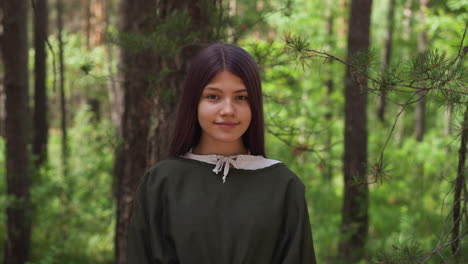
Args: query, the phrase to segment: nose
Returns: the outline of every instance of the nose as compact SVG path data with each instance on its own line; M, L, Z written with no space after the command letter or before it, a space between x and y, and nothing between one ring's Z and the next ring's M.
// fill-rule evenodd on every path
M235 113L235 109L233 104L231 100L228 99L224 101L220 111L221 116L232 115Z

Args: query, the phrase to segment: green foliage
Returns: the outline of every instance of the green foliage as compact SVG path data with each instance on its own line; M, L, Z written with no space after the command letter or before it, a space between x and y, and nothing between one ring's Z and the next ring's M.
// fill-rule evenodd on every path
M374 263L397 264L413 264L419 262L419 255L420 250L419 246L416 242L411 241L407 242L404 242L398 245L392 245L392 249L387 251L379 252L377 254L376 260L374 260Z
M94 116L86 107L82 107L75 117L73 126L69 130L69 146L72 154L69 161L70 171L68 175L62 175L60 152L60 134L55 130L51 131L49 146L50 163L35 171L31 193L31 199L34 208L31 212L33 219L32 248L32 264L87 263L111 263L113 256L113 235L115 223L115 211L112 196L112 165L115 136L110 121L97 122ZM11 205L5 191L5 181L0 181L0 219L2 223L6 222L5 208ZM0 225L0 245L2 249L5 239L5 225ZM0 154L0 175L5 175L5 156ZM5 144L0 137L0 152L5 154Z
M63 32L64 46L65 90L67 114L67 120L71 120L83 103L90 100L99 100L101 108L98 111L108 108L108 86L110 81L116 86L116 78L109 70L116 66L108 64L106 51L104 46L95 47L90 49L85 48L84 37L79 34L75 34ZM57 39L51 36L48 40L52 47L52 52L48 48L47 63L47 74L46 83L48 99L48 116L51 127L60 127L59 81L58 56L58 43ZM34 59L34 52L32 47L29 52L30 56L30 77L33 72L32 66ZM30 78L32 84L33 78ZM106 112L103 111L105 117Z
M151 21L147 21L144 29L137 31L130 29L127 31L117 32L115 29L110 32L109 37L110 41L116 44L127 52L132 55L148 56L148 54L156 54L166 59L174 60L174 58L180 56L181 50L192 45L197 45L204 42L209 42L218 41L225 38L225 26L233 23L218 7L207 0L196 1L200 12L197 18L192 17L188 9L175 9L163 15L162 12L167 12L158 7L156 14ZM204 21L197 21L194 19L201 19Z
M195 31L190 31L192 24L188 11L184 9L185 10L177 10L169 13L163 21L154 21L153 24L149 25L145 32L113 32L110 34L111 40L124 49L134 55L144 55L149 52L156 52L157 54L171 58L177 55L179 47L190 42L195 42L197 35ZM182 32L191 32L187 34L179 34Z
M113 153L115 138L112 126L109 121L98 122L90 111L86 107L82 107L77 113L72 126L69 131L70 135L69 147L72 154L69 161L70 170L66 176L62 174L60 154L60 134L52 130L49 146L50 165L41 171L41 180L34 185L31 196L36 208L33 229L33 264L56 263L110 263L113 257L113 235L115 223L115 211L112 196L112 169Z
M453 124L459 121L461 110L468 102L466 62L453 60L459 51L463 28L467 20L468 0L431 1L425 24L418 24L417 3L408 9L404 1L397 1L392 58L387 68L382 71L379 57L387 24L388 1L373 5L371 46L374 53L356 56L350 61L359 69L368 69L371 76L369 103L369 135L368 144L370 195L370 226L364 263L467 263L468 242L466 236L462 240L462 255L456 260L451 255L449 246L442 247L450 236L450 212L452 200L452 187L457 165L460 125L452 125L456 129L450 137L443 136L443 111L450 106L454 115ZM344 99L343 95L345 67L338 61L345 58L346 29L339 23L346 20L349 9L343 9L337 3L327 6L325 1L310 0L266 1L260 13L254 1L238 0L237 18L210 16L209 24L222 24L231 27L234 40L253 54L262 71L268 157L286 163L304 181L318 263L336 263L340 231L343 188L342 170L344 115ZM65 32L66 90L71 123L69 133L70 158L68 175L62 175L57 88L53 89L52 53L48 54L48 81L52 125L49 144L49 163L35 172L31 194L33 203L33 264L69 263L112 263L115 220L115 203L112 192L113 182L111 171L116 140L107 111L99 121L83 103L90 98L98 99L103 105L102 109L108 109L107 87L110 81L117 82L109 68L104 47L85 49L82 34ZM170 13L163 22L154 20L146 32L111 32L110 37L113 42L135 54L146 56L149 51L170 58L181 56L181 47L197 43L200 39L186 11ZM419 88L428 89L427 130L423 143L413 139L414 105L408 105L398 121L381 160L381 154L400 106L414 98L414 94ZM373 113L375 95L388 95L387 123L378 123ZM417 55L417 33L421 29L428 32L430 49L426 54ZM5 208L12 202L6 195L5 181L0 181L0 222L6 222ZM152 85L173 72L172 64L147 79ZM5 144L0 137L0 175L5 175ZM329 9L334 19L333 35L327 35L325 15ZM404 29L407 12L413 33L406 39ZM5 241L5 225L0 225L0 249ZM57 54L57 40L50 36L49 41ZM224 37L227 31L221 27L214 33ZM327 95L327 81L333 82L333 90ZM289 42L294 49L284 49L284 41ZM175 94L165 93L162 98L171 99ZM30 49L31 71L34 52Z
M379 94L386 94L394 90L393 88L395 84L401 83L401 73L402 75L401 68L401 64L391 64L386 67L386 68L382 70L381 74L376 77L376 81L373 82L374 86L377 87L377 90Z
M280 43L262 42L257 41L253 43L247 39L242 42L255 57L259 57L260 65L263 71L264 106L267 135L267 152L270 158L281 160L300 176L307 188L307 197L316 252L320 262L332 263L337 247L341 217L340 213L341 201L341 180L340 175L342 144L340 137L343 125L339 116L340 108L335 106L341 105L342 101L339 89L330 95L330 106L323 105L323 99L326 88L324 84L326 77L322 75L330 66L335 72L332 77L338 77L338 72L343 74L343 67L337 64L329 65L318 63L312 64L319 67L320 71L305 71L290 58ZM324 178L327 173L327 165L331 168L332 177L329 184L324 184ZM330 153L324 153L328 136L331 136L332 147ZM325 115L330 111L335 118L329 124L325 119ZM323 163L323 158L327 158L327 164Z
M366 67L371 77L369 104L369 144L370 224L366 258L362 263L437 263L444 259L448 263L454 263L449 247L438 248L441 237L448 236L450 231L444 229L450 216L452 183L456 173L458 143L457 138L442 136L444 111L449 104L455 116L461 116L458 108L462 108L467 104L466 75L465 64L454 61L463 31L438 29L440 34L431 38L432 50L422 55L417 55L414 35L407 40L398 37L403 29L397 22L392 60L386 69L382 70L379 57L386 20L382 19L387 10L380 5L374 5L373 24L373 53L356 55L350 62L356 66L357 73ZM278 30L276 41L262 42L257 39L243 39L240 44L246 46L258 61L263 71L264 107L267 126L267 149L270 158L281 160L300 176L306 186L310 217L318 260L324 263L337 263L336 257L340 233L342 196L343 104L344 65L339 62L344 56L339 48L339 39L332 39L331 50L323 50L327 45L323 24L325 11L322 3L298 1L293 1L294 16L290 17L275 13L268 22ZM390 135L394 119L402 108L392 102L403 104L415 99L413 94L421 88L428 90L427 129L423 143L413 139L413 105L407 105L396 126L394 133ZM389 99L387 109L388 120L386 124L380 124L374 119L374 95L387 94ZM325 81L331 76L335 88L327 99ZM439 13L437 18L432 12L429 18L441 21L453 14ZM397 17L402 15L404 8L401 0L396 8ZM452 23L449 28L463 28L463 23ZM326 177L327 166L331 167L331 180ZM451 33L451 40L447 41L440 36ZM382 151L389 136L389 141L381 160ZM289 49L285 49L277 43L286 43ZM309 10L309 4L317 6L315 10ZM326 117L329 112L332 117L329 122ZM465 236L461 245L468 243ZM463 255L458 260L463 260L467 256ZM418 29L424 25L414 25Z

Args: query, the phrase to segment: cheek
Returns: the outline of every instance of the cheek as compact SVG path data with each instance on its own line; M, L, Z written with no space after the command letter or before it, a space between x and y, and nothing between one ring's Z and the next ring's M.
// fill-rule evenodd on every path
M202 103L200 103L197 110L197 115L199 124L202 124L208 122L210 118L210 112L206 105L205 105Z
M248 126L249 126L251 122L252 118L252 113L250 107L247 107L247 110L246 108L244 114L244 118L247 122L246 121L247 125Z

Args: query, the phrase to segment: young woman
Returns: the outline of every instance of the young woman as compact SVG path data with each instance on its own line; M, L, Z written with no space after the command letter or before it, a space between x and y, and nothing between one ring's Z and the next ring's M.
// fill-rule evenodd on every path
M264 146L264 124L261 85L259 73L256 63L248 53L237 46L226 44L214 44L201 51L192 62L185 81L170 154L172 158L161 162L147 172L138 191L131 223L129 227L128 250L128 264L160 263L165 264L310 264L316 263L303 184L300 179L281 162L266 158Z

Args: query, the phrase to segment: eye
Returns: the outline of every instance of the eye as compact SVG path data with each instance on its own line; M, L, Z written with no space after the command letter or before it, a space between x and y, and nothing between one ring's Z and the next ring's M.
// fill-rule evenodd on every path
M219 99L219 96L213 94L210 94L206 95L206 98L210 100L215 100Z
M242 96L237 96L238 101L239 100L243 100L242 101L248 100L248 97L244 95L240 95Z

